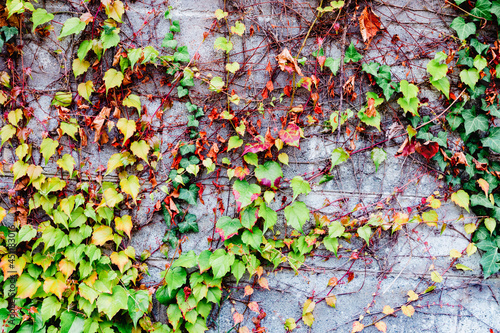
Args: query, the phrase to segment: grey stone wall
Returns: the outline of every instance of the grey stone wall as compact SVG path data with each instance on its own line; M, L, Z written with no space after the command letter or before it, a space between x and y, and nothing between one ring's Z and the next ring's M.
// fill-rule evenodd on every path
M444 203L438 210L440 220L449 224L444 232L424 224L407 225L399 232L382 234L370 248L363 248L359 238L353 238L351 243L343 242L338 258L321 249L308 256L298 275L285 266L274 271L268 266L265 271L270 291L257 287L251 298L268 314L261 324L271 332L284 332L283 323L288 318L301 318L303 302L310 296L324 297L330 289L327 285L331 277L341 278L348 272L354 273L354 279L348 284L346 278L334 291L338 301L335 309L322 302L314 310L315 321L311 329L300 321L295 332L350 332L353 322L374 313L380 319L384 305L396 307L405 303L410 290L421 292L431 284L430 271L446 272L443 282L436 285L436 290L423 296L414 304L416 313L410 318L400 312L384 319L388 332L486 332L491 329L500 331L500 281L497 276L483 281L478 253L458 261L473 270L465 272L451 268L450 249L463 250L469 243L462 226L476 219L445 199L448 189L439 172L428 166L420 156L394 157L403 140L399 137L382 144L389 157L377 171L370 158L370 149L359 153L333 171L334 179L324 185L313 184L312 191L304 200L311 209L332 217L341 215L358 207L361 215L372 211L376 203L383 203L383 213L407 210L420 204L423 199L435 193ZM232 86L242 98L255 98L270 78L265 69L269 62L276 68L275 56L286 46L297 51L313 19L317 1L253 1L181 0L169 1L146 0L129 2L121 40L136 46L154 45L158 50L170 24L162 16L168 5L172 6L173 19L180 21L181 32L176 37L180 45L187 45L191 55L200 54L196 66L205 74L224 75L225 54L213 48L214 40L226 32L224 26L217 27L213 12L225 5L231 22L240 19L246 24L247 32L242 38L233 38L234 48L228 60L245 63L245 70L252 70L251 76L236 79ZM390 0L371 2L374 12L379 15L385 28L365 51L356 21L348 22L346 39L342 41L342 34L328 37L325 43L326 56L339 58L342 50L352 41L364 56L363 62L374 60L391 66L394 81L406 79L423 84L426 76L425 65L433 52L445 50L446 43L433 45L435 38L451 34L447 27L453 17L442 1L410 1ZM56 40L53 35L48 40L27 34L24 38L24 65L32 69L32 77L27 83L33 97L29 102L38 121L30 123L36 144L41 142L42 132L57 128L57 112L50 104L52 96L58 90L77 90L70 69L80 36ZM332 150L341 145L361 150L385 138L385 132L403 116L396 104L388 103L382 113L382 132L370 127L351 141L344 135L340 138L318 126L306 127L300 149L286 150L290 157L289 167L284 167L285 179L298 175L310 175L326 166ZM153 204L164 197L163 193L146 185L140 206L132 211L135 226L132 241L137 253L147 250L155 253L148 260L150 276L145 276L141 283L152 285L161 281L160 274L174 254L171 250L167 259L158 249L166 229L160 213L152 213ZM210 247L207 237L213 237L216 218L212 209L223 199L226 215L235 215L236 209L226 173L222 171L218 182L223 191L213 186L215 175L201 175L200 180L206 187L203 198L205 203L190 209L198 217L200 233L187 235L181 250L200 252ZM243 295L243 287L255 284L245 276L238 286L228 280L223 304L211 316L211 332L230 332L233 326L232 313L234 309L246 315L243 324L253 329L251 318L257 315L244 310L249 299ZM183 103L174 100L173 106L153 125L161 129L162 147L166 154L157 176L158 184L164 180L170 167L169 145L185 138L186 111ZM68 145L65 149L71 151L81 168L96 177L98 167L106 164L113 149L100 150L91 142L92 132L88 129L89 145L79 154ZM151 115L160 105L160 98L147 99L146 95L163 96L170 88L159 85L161 73L156 73L150 82L143 84L136 90ZM70 17L76 3L56 1L41 1L39 5L56 14L56 21L61 22ZM350 108L357 111L365 102L364 94L370 89L366 78L358 75L355 88L359 97L353 101L343 100L343 109ZM206 85L198 81L192 95L199 106L220 107L221 102L209 94ZM280 127L280 118L286 111L266 105L261 132ZM430 114L443 107L436 93L422 85L421 96L430 100L421 113ZM203 118L200 128L212 136L228 134L230 130ZM339 106L340 87L336 87L336 96L323 104L324 120ZM291 78L278 70L274 80L274 87L283 88ZM15 161L13 148L4 146L0 157L8 163ZM310 59L316 36L315 30L301 53ZM272 208L279 208L282 196L291 195L291 190L285 184ZM156 304L154 310L157 319L166 321L165 307ZM0 180L2 189L8 188L12 182L7 172ZM348 258L361 248L364 259L353 262ZM343 82L355 71L355 65L345 67ZM257 105L241 103L240 115ZM55 175L58 166L52 161L46 171ZM281 214L275 231L284 232ZM296 100L304 102L309 96L299 93ZM252 24L257 32L250 37L247 30ZM313 63L304 68L310 73L315 70ZM235 161L240 155L231 152L228 157ZM249 111L250 118L256 120L255 111ZM372 325L363 331L377 332ZM325 28L331 21L318 22ZM202 35L211 30L205 41ZM6 66L2 58L0 71ZM56 32L62 27L54 23ZM117 179L113 172L109 179ZM354 131L355 121L349 127Z

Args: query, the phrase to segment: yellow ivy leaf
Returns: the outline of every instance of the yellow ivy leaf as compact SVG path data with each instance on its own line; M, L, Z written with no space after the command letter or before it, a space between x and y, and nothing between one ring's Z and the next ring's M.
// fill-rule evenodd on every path
M336 302L337 300L335 295L330 295L332 296L327 296L325 299L326 303L330 306L335 308L336 306Z
M122 158L122 154L120 153L114 153L109 159L107 165L107 169L105 175L107 175L117 168L123 166Z
M75 268L75 264L72 262L66 259L63 259L59 262L58 267L59 265L59 270L65 275L66 279L72 274Z
M136 124L134 120L128 120L125 118L120 118L117 123L116 125L117 127L124 136L123 144L135 133L136 129Z
M10 124L17 127L18 123L22 118L22 116L23 114L21 109L15 109L17 110L10 111L8 114L8 119Z
M123 82L124 76L121 72L118 71L113 68L111 68L105 73L104 78L104 80L106 88L106 95L108 92L108 90L112 88L121 86L122 82Z
M307 326L311 327L314 321L314 317L312 313L310 312L309 312L302 316L303 321Z
M414 307L411 305L407 305L409 306L402 306L401 309L404 315L409 316L407 317L412 317L415 311Z
M95 91L93 82L89 80L85 83L83 83L83 82L78 85L78 91L79 95L89 102L90 102L90 95Z
M57 274L56 272L56 277L48 277L44 282L43 286L43 290L47 293L53 293L60 299L62 298L62 294L67 288L68 287L64 281L66 280L62 274L62 273L58 272Z
M278 160L282 163L286 165L290 164L289 163L289 156L285 153L280 153L278 156Z
M63 157L56 162L58 166L69 173L70 178L71 178L73 173L74 167L76 163L74 159L71 155L67 154L64 154Z
M225 12L221 9L217 9L215 12L215 18L216 16L217 20L219 20L228 16L228 12Z
M437 283L441 283L443 279L441 275L436 271L433 271L431 274L431 279L432 281Z
M141 104L140 97L134 94L130 94L128 97L123 100L122 104L125 106L136 108L140 116L142 107Z
M413 290L409 290L411 291L407 291L409 292L407 293L409 297L408 298L407 302L414 301L418 300L418 296Z
M484 192L486 197L487 195L488 197L489 187L489 183L485 180L482 178L481 178L476 181Z
M122 251L118 252L120 253L114 252L110 255L111 262L117 266L122 274L125 266L129 261L129 259L127 255Z
M304 304L303 307L303 314L310 313L314 310L316 303L313 301L309 299L307 299Z
M465 230L467 234L471 234L476 230L477 226L473 223L469 223L469 224L464 225L464 230Z
M470 256L476 252L477 252L477 248L474 243L471 243L467 246L466 251L467 255Z
M109 18L111 18L120 23L122 23L122 15L123 15L125 11L123 2L119 0L115 0L112 5L108 3L108 6L105 6L105 11Z
M115 224L116 230L122 231L126 233L127 234L129 238L131 238L130 234L133 226L132 223L131 216L129 215L125 215L122 217L115 217Z
M388 305L385 305L383 308L382 312L387 315L393 314L394 313L394 309Z
M17 279L16 283L17 289L17 293L16 297L24 299L27 298L31 298L36 292L40 286L41 282L33 278L28 274L23 274Z
M92 244L99 246L105 245L104 244L108 241L113 240L113 231L109 226L103 225L101 225L94 229L94 231L92 237Z
M364 325L358 321L356 321L353 323L353 327L351 333L360 332L364 329Z
M73 62L72 67L74 74L75 78L82 74L86 72L90 66L90 64L88 61L84 60L80 60L79 58L75 58Z
M134 155L142 159L147 163L149 164L148 161L148 156L150 149L150 147L148 143L144 140L139 140L141 141L136 141L132 143L130 148Z
M450 257L453 258L460 258L462 256L460 252L458 250L454 249L453 249L451 250L450 251Z
M4 218L5 218L7 214L5 209L2 207L0 207L0 222L2 222Z
M294 318L288 318L285 322L284 327L289 331L293 331L297 326Z
M16 134L17 130L15 127L9 124L8 124L4 126L3 126L0 132L1 139L2 141L0 146L3 146L4 143L9 140Z
M0 263L0 268L2 269L4 277L4 281L9 277L15 275L21 276L22 273L26 264L26 260L22 257L17 258L13 263L9 261L9 256L7 255L2 258L2 259ZM14 267L11 266L14 265Z
M464 270L462 271L472 270L472 269L462 264L458 264L454 267L457 269Z
M116 205L124 199L122 194L117 192L114 188L109 188L104 191L104 200L106 205L111 208L115 207Z
M138 195L139 194L140 186L138 177L134 175L131 175L127 178L122 178L120 182L120 185L122 192L131 195L135 203Z
M459 206L466 209L468 213L469 211L469 197L468 193L463 190L459 190L451 195L451 200Z
M382 321L380 321L375 323L375 327L380 331L385 333L387 330L387 325Z

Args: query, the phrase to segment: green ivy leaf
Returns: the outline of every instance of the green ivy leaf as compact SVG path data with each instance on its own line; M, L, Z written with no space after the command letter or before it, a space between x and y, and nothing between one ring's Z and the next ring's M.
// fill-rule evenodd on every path
M58 166L69 173L70 178L71 178L73 173L74 167L76 163L74 159L71 155L67 154L64 154L63 157L56 162Z
M127 307L128 296L126 291L122 286L117 285L112 288L112 294L102 293L97 300L96 304L99 311L106 314L110 320L121 310L127 310L128 306Z
M490 134L488 137L481 139L483 146L488 147L492 150L497 153L500 153L500 130L494 131L492 134L490 129Z
M311 190L309 182L305 181L301 176L295 176L291 181L291 186L293 190L293 194L294 194L293 200L295 200L297 196L301 194L305 194L305 195L309 194Z
M236 279L236 280L238 286L240 280L244 274L246 269L246 268L243 262L239 260L235 260L231 267L231 273Z
M86 26L85 22L83 22L78 18L74 17L69 19L65 21L58 39L62 39L62 38L72 34L76 34L84 30Z
M370 227L369 225L365 225L357 229L357 234L358 232L359 237L363 238L368 245L369 245L369 240L372 232Z
M228 149L226 150L231 151L229 150L233 149L240 147L243 144L243 140L237 136L231 136L228 141Z
M74 312L66 311L61 314L60 320L61 318L61 328L60 332L63 333L83 333L84 331L84 326L85 320Z
M492 4L489 0L477 0L475 3L474 7L471 11L471 14L475 16L484 18L487 20L491 20L491 16L490 12Z
M221 77L215 77L211 79L209 86L209 90L218 93L222 91L225 85L225 84Z
M450 86L449 79L446 77L444 77L438 80L430 79L430 83L437 89L440 91L449 99L449 94Z
M229 53L232 49L233 47L233 43L225 38L226 37L218 37L215 42L214 44L214 48L217 50L222 50L227 52L225 53Z
M329 68L333 75L336 75L340 67L341 60L340 59L336 59L329 57L327 57L324 64L325 67Z
M494 249L496 250L489 251L484 254L483 255L480 262L483 268L483 272L484 276L485 279L492 275L496 273L500 270L500 255L498 252L498 248Z
M277 213L272 209L268 207L267 207L265 203L261 203L258 213L259 217L262 217L264 220L263 232L265 233L268 229L273 228L273 227L277 222Z
M463 40L472 35L476 33L476 27L474 23L470 22L466 24L464 18L462 17L456 17L452 22L450 26L452 28L456 31L459 38Z
M462 110L462 116L465 122L464 123L465 130L466 136L474 132L479 130L483 131L487 131L489 128L489 122L488 117L482 114L476 115L475 110L473 109Z
M347 49L344 56L344 63L348 63L352 61L352 62L356 62L360 61L363 57L361 54L359 54L354 45L352 41L350 45Z
M251 230L244 230L241 237L242 241L246 244L253 247L255 249L260 250L260 246L262 242L262 238L263 234L261 230L257 227L255 227Z
M234 254L228 253L223 249L219 249L214 251L209 260L213 272L216 279L222 278L229 272L231 267L235 260Z
M385 161L387 154L382 148L374 148L371 153L371 158L374 163L376 167L376 171L378 171L378 168L383 161Z
M122 192L131 195L135 203L140 190L140 186L139 179L137 176L133 175L129 175L126 179L125 177L120 180L120 185Z
M419 116L418 114L419 100L417 97L419 90L417 86L409 83L405 80L400 81L400 90L404 97L398 99L398 104L402 107L405 112L409 112L415 116Z
M298 231L303 232L302 227L305 223L305 222L309 220L309 214L310 212L305 203L299 201L295 201L284 209L284 213L288 224Z
M223 216L217 221L216 226L216 232L218 232L223 240L229 239L230 238L238 233L239 229L243 227L239 219L231 219L231 218L227 216Z
M177 62L183 62L187 63L190 61L190 57L187 46L180 46L174 54L174 61Z
M445 77L447 73L448 69L448 67L446 63L440 63L447 59L447 55L443 52L442 51L437 53L436 54L433 60L429 61L427 65L427 72L432 75L432 80L438 80Z
M191 251L185 252L181 254L177 260L175 260L171 267L178 267L191 268L197 265L197 262L198 258L194 251L192 249Z
M44 9L42 8L38 8L33 12L32 17L33 26L32 28L32 32L34 32L36 28L40 25L48 22L52 20L53 20L54 16L53 14L49 13Z
M350 156L350 154L343 148L337 148L332 151L331 158L331 167L330 172L336 166L348 160Z
M133 154L138 157L145 161L145 162L149 164L148 161L148 156L150 149L150 147L148 143L144 140L139 140L141 141L135 141L131 144L130 148Z
M170 293L172 290L176 290L180 288L186 283L187 273L185 269L180 267L174 267L169 269L165 277L165 281Z
M245 25L239 21L236 21L235 26L231 27L231 33L236 34L239 36L242 36L245 31Z
M184 221L183 221L178 224L179 230L180 233L184 233L193 232L198 233L199 231L199 227L197 222L196 221L197 219L196 215L192 214L186 214Z
M479 73L477 69L473 68L474 69L465 69L460 72L460 77L462 82L466 84L473 90L475 86L479 79Z
M199 187L195 184L190 184L189 189L181 188L180 190L179 199L181 199L185 201L189 204L193 206L196 206L198 197Z

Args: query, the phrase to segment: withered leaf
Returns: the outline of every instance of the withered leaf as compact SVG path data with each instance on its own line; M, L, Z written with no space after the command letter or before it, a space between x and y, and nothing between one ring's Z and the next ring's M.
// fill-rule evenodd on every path
M364 42L370 41L380 30L381 26L380 18L375 14L373 12L371 8L367 6L364 9L359 18L359 24L362 37Z
M291 73L295 71L299 76L303 76L303 75L300 68L299 67L296 58L295 60L286 47L276 58L276 59L281 70L284 71Z

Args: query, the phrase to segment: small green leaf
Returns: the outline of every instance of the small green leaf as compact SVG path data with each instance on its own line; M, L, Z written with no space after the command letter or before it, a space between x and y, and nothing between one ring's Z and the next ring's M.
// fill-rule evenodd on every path
M334 167L348 160L350 156L350 154L342 148L337 148L333 150L331 156L331 167L330 171L333 170Z
M226 37L218 37L215 42L214 44L214 48L217 50L222 50L227 52L225 53L229 53L232 49L233 47L233 43L225 38Z
M479 73L477 69L473 68L474 69L465 69L460 72L460 77L463 83L467 84L471 89L475 89L474 88L479 79Z
M383 161L385 161L387 154L382 148L374 148L371 153L371 158L374 163L376 167L376 171L378 171L378 168Z
M53 140L49 138L45 138L42 142L40 146L40 151L43 156L45 160L45 164L47 164L50 157L54 154L56 150L59 145L58 141Z
M291 181L290 183L292 187L294 196L293 199L294 200L296 199L298 195L302 194L306 194L307 195L311 190L309 182L305 181L301 176L295 176Z
M357 62L361 60L364 57L360 54L359 54L354 45L352 41L350 45L347 49L345 53L344 60L345 63L353 62ZM325 60L325 64L326 66L326 62Z
M137 112L138 110L139 115L141 115L142 106L141 105L140 97L134 94L130 94L128 97L123 100L122 104L125 106L136 108Z

